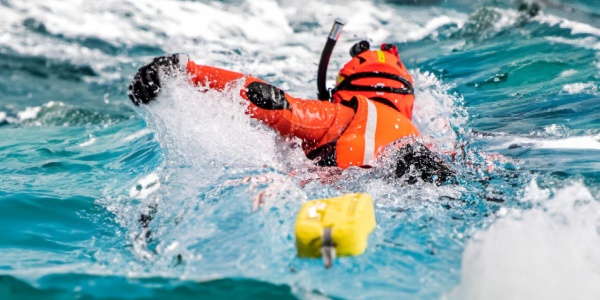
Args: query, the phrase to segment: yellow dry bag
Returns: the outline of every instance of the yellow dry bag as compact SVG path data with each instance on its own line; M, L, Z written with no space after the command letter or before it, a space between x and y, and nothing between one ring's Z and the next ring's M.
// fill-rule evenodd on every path
M296 244L298 257L311 257L315 258L322 257L326 267L329 268L336 256L349 256L362 254L366 250L368 237L376 226L373 202L371 195L364 193L346 194L339 197L314 200L308 202L303 205L298 215L295 228L296 236Z

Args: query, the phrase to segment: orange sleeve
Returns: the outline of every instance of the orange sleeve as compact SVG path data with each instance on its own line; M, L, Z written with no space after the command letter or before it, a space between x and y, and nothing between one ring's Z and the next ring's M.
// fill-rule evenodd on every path
M245 88L239 91L241 96L249 102L247 113L252 117L262 122L286 136L293 136L302 139L308 148L337 139L346 128L354 116L354 110L341 104L324 101L295 98L286 93L285 96L290 105L290 109L272 110L259 108L249 101ZM260 79L240 73L214 67L198 65L190 60L187 65L187 72L191 76L191 80L194 84L221 91L225 89L234 81L245 78L244 88L253 82L265 82Z
M309 148L335 140L342 134L354 116L354 110L340 104L335 104L327 101L311 100L296 98L286 94L286 98L290 105L290 109L282 110L267 110L256 107L251 103L249 108L249 112L251 116L262 121L285 136L294 136L304 140L305 146Z
M187 66L187 72L190 76L191 82L198 86L203 86L220 91L224 90L227 86L229 84L239 79L246 78L245 86L252 82L258 81L265 82L255 77L232 71L209 66L198 65L189 59Z

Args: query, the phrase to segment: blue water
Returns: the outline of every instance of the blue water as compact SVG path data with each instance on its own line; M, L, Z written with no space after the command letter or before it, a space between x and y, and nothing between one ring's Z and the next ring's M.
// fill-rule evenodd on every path
M597 283L600 278L600 202L600 9L598 1L542 2L542 13L527 19L511 1L313 1L302 4L291 1L68 1L4 1L0 1L0 227L0 299L212 299L316 298L373 299L592 299L600 292ZM415 122L421 132L440 153L457 152L458 185L402 184L384 179L385 170L346 170L335 183L303 182L317 177L293 141L286 141L246 116L236 93L199 93L180 80L173 80L155 104L141 109L130 104L125 89L137 68L158 54L186 52L197 62L250 73L276 84L295 96L314 98L317 62L334 17L347 21L331 60L328 81L333 84L336 70L347 61L349 46L364 37L375 43L394 42L416 82ZM319 260L296 259L293 231L295 216L304 201L350 192L370 192L374 197L378 224L365 255L338 259L332 269L326 271ZM141 214L153 215L145 229L140 221Z

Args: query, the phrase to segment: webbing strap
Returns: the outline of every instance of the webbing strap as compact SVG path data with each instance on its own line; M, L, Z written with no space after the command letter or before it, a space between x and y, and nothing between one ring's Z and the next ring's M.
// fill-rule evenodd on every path
M382 72L360 72L348 76L341 81L335 89L335 91L340 91L344 90L349 91L366 91L383 92L387 92L406 95L410 95L414 94L414 90L412 84L406 79L398 75ZM352 83L352 81L365 78L378 78L389 79L397 81L401 83L406 87L403 88L398 88L386 86L372 85L356 85Z
M335 259L336 255L335 245L333 241L332 234L332 228L323 228L322 245L320 249L324 265L328 270L333 264L333 260Z

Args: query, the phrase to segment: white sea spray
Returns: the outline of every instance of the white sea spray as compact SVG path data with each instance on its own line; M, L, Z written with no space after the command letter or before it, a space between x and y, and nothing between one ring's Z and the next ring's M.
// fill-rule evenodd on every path
M533 208L526 210L512 209L503 217L497 220L487 229L478 233L468 242L463 255L463 267L460 286L443 298L448 299L532 299L536 298L553 299L594 299L600 292L600 287L597 283L600 279L600 256L597 250L600 245L600 204L582 182L575 182L556 190L541 190L534 181L525 191L522 201L529 201L536 204Z

